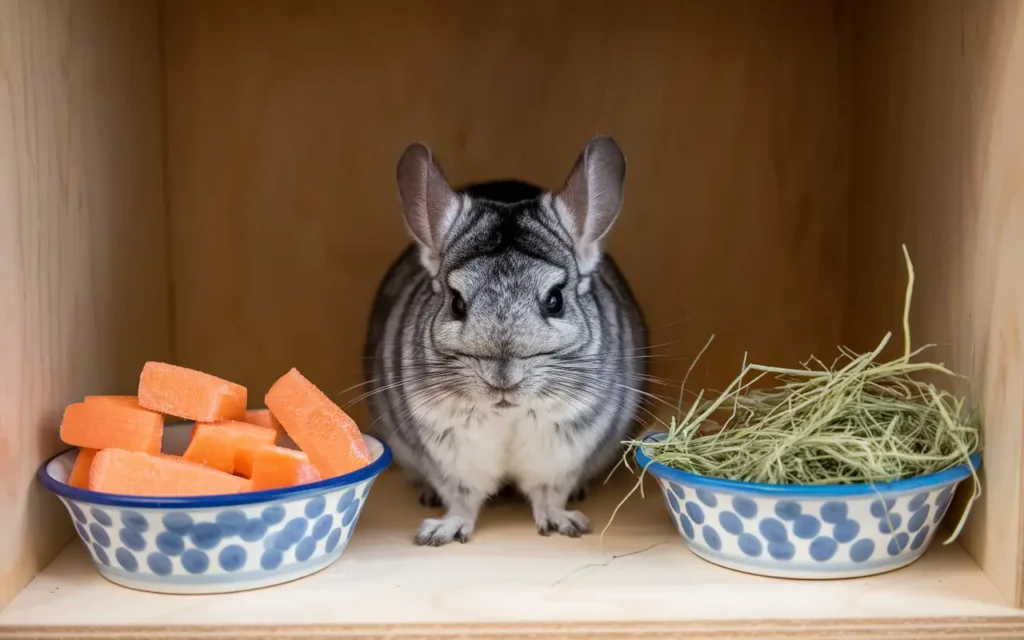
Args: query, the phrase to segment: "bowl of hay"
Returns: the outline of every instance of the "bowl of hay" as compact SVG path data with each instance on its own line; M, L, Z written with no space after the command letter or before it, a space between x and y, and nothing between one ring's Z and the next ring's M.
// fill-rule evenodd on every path
M657 478L673 521L688 547L699 557L731 569L773 577L819 579L850 578L894 570L918 560L935 536L958 485L980 466L979 454L970 457L970 463L956 465L940 472L887 483L796 485L730 481L686 472L652 461L645 446L636 450L636 460ZM658 434L645 442L649 445L664 443L666 434Z
M647 435L629 443L639 469L656 477L670 515L685 544L699 557L724 567L765 576L813 579L849 578L887 572L907 565L920 558L938 533L957 489L965 479L972 479L972 495L947 543L958 535L981 488L978 471L981 465L979 415L965 399L922 380L922 376L960 378L941 365L914 360L924 349L910 350L908 314L914 272L907 256L910 275L904 312L905 352L894 360L879 360L892 335L886 335L873 353L857 354L845 348L830 366L814 358L794 370L748 363L723 393L705 398L702 391L689 408L670 420L666 431Z

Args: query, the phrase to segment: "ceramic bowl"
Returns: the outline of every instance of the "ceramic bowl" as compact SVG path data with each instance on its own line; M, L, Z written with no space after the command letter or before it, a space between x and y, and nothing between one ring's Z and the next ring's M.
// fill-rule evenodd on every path
M302 486L274 490L209 497L147 498L99 493L73 487L67 484L78 450L73 448L48 460L38 471L41 484L61 499L98 571L112 582L135 589L165 593L188 594L234 592L280 584L317 572L339 559L352 535L374 479L391 463L392 453L385 443L363 435L374 459L370 465L353 473ZM164 432L164 452L180 454L188 444L192 424L167 425Z
M642 447L636 448L635 460L659 481L670 515L687 546L699 557L727 568L764 576L811 579L849 578L886 572L908 565L920 557L933 539L960 482L972 474L966 463L938 473L885 484L823 485L777 485L740 482L716 479L680 471L652 461ZM980 465L980 455L976 454L969 459L976 470ZM663 439L666 434L653 434L646 440Z

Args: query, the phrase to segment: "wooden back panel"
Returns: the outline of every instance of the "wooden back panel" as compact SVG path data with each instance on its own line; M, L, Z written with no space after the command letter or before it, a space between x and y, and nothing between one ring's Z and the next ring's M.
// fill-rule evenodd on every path
M677 380L713 332L718 337L695 373L694 384L722 383L737 375L744 349L762 360L790 363L835 347L841 332L846 282L846 246L849 164L849 105L845 19L837 4L811 1L649 2L395 2L379 3L202 0L166 3L165 28L169 178L177 346L180 361L246 383L255 399L293 365L331 394L361 382L361 349L371 297L388 264L407 242L394 184L395 164L404 146L419 139L432 146L453 183L514 176L554 187L561 184L586 141L599 132L615 136L629 159L625 207L609 243L641 301L658 345L654 374ZM659 389L675 399L679 383Z

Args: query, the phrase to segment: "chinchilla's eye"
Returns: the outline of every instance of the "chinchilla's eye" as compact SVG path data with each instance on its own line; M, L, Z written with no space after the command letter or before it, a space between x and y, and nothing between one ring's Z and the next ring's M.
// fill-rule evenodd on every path
M467 309L465 301L457 291L452 290L451 313L456 320L465 320L467 313Z
M550 317L561 317L564 307L564 303L561 286L556 286L549 291L545 303L545 312Z

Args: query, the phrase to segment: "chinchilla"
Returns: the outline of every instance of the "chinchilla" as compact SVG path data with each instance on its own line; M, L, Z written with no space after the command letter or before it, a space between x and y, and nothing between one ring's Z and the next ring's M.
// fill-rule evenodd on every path
M429 148L417 143L406 148L397 165L397 183L406 223L414 241L385 274L374 301L365 349L366 392L374 424L369 431L387 442L410 479L422 488L421 502L446 509L443 517L425 519L415 538L416 544L433 545L469 541L484 501L509 485L528 498L539 533L577 537L591 530L587 517L566 505L586 491L586 484L616 460L645 393L647 328L630 287L602 245L622 206L626 162L618 145L609 137L597 137L587 144L560 190L550 191L519 181L488 182L453 190Z

